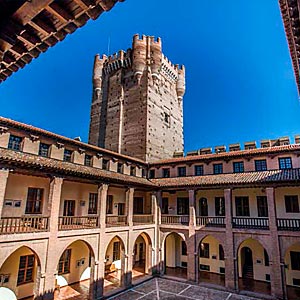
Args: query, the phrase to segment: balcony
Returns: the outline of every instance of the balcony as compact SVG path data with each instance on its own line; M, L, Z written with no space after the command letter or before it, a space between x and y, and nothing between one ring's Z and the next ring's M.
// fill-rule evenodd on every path
M127 215L118 215L116 216L106 216L106 226L109 227L126 226L128 225Z
M278 230L289 231L300 231L300 219L286 219L281 218L277 219L277 226Z
M197 226L214 227L219 227L223 228L226 226L225 223L225 217L219 217L212 216L214 217L210 217L206 216L208 217L196 217L196 224Z
M63 230L69 230L88 229L97 228L99 224L98 217L96 216L86 216L82 217L68 216L62 216L64 217L59 217L58 230L62 231Z
M152 224L154 220L153 215L151 214L144 214L142 215L133 215L133 225L139 225L148 224Z
M187 215L162 215L161 218L161 222L162 224L183 225L189 225L189 216Z
M251 229L268 230L269 228L269 219L267 218L259 218L241 217L233 217L232 220L232 227L234 228Z
M4 217L0 219L0 234L22 233L28 233L41 232L48 231L49 225L49 218L47 217L29 216L27 217Z

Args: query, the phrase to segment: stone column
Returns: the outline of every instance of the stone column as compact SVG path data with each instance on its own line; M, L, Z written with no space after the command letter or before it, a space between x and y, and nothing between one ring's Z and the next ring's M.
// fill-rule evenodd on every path
M2 168L4 169L0 169L0 219L2 216L2 211L4 204L5 191L6 191L7 182L9 174L9 171L10 170Z
M271 284L271 290L272 296L282 299L284 295L285 283L283 287L283 281L281 269L281 258L280 247L277 228L276 208L275 197L275 189L271 187L272 188L266 188L266 193L268 206L269 224L270 236L272 245L271 248L270 270Z
M235 251L234 238L232 228L232 189L224 189L225 207L225 214L226 232L225 255L225 285L227 289L232 291L237 290L237 271L235 262L237 258L236 257Z
M161 190L156 192L152 193L151 198L152 196L152 203L153 213L155 228L154 245L152 245L154 257L155 258L151 260L151 265L153 261L155 265L152 268L152 272L153 274L157 273L156 274L160 273L161 262L159 249L160 247L160 231L159 226L161 223L161 212L162 198L162 194Z
M49 237L47 253L47 261L45 279L45 291L46 295L45 299L52 299L54 289L55 285L55 277L57 270L57 265L58 261L56 259L55 254L57 254L56 246L58 233L58 224L59 214L61 199L61 194L63 182L63 178L57 177L53 177L50 183L49 197L48 204L48 211L50 215L49 226L50 233Z
M104 228L105 230L106 224L106 212L107 198L107 194L109 185L107 184L102 184L98 186L98 200L99 198L98 204L98 208L99 220L100 228Z
M195 202L195 190L190 190L188 191L189 197L189 238L187 242L188 258L188 272L187 276L188 280L193 281L197 281L198 279L198 272L197 251L196 238L195 229L196 223Z
M127 215L128 225L131 226L133 226L133 210L134 188L129 188L126 192L126 197Z

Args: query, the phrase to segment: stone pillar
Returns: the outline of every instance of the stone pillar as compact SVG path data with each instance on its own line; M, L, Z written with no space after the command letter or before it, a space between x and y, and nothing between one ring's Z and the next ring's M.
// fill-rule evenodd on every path
M187 276L188 280L193 281L197 281L198 279L198 272L197 251L196 238L195 229L196 223L195 202L195 190L190 190L188 191L189 197L189 237L187 242L188 256L188 272Z
M129 226L133 226L133 210L134 188L129 188L126 192L126 200L127 212L128 224Z
M4 204L5 192L6 190L7 182L9 174L9 170L7 169L0 169L0 219L2 215L2 211Z
M154 259L152 259L151 264L153 263L152 272L154 274L159 274L161 269L161 264L160 253L159 248L160 250L160 231L159 226L161 223L161 214L162 196L162 192L160 191L156 191L158 192L152 193L152 203L153 213L155 228L154 245L152 245L153 249Z
M61 198L61 194L63 182L63 178L57 177L53 177L50 183L49 197L48 204L48 211L50 215L49 228L50 232L48 244L47 255L47 261L45 279L45 291L46 295L45 299L52 299L53 293L55 286L55 277L57 270L57 264L58 262L55 258L55 254L57 254L56 246L58 233L58 223L60 206Z
M98 204L98 208L99 220L100 228L105 228L106 226L106 210L107 200L108 184L102 184L98 186L98 200L99 198Z
M272 296L282 299L284 295L285 283L283 283L281 268L281 258L280 247L277 228L276 208L275 197L275 189L271 187L272 188L266 188L266 193L268 206L269 224L270 236L272 245L271 248L270 270L271 284L271 290Z
M236 257L233 232L232 229L232 189L224 189L225 207L225 214L226 232L225 255L225 285L227 289L233 291L238 289L237 284L237 271L235 262L237 258Z

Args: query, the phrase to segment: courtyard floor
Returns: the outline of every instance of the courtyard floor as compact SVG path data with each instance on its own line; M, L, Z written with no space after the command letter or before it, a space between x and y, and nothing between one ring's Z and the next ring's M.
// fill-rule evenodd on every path
M236 294L232 294L228 292L204 287L200 286L171 280L163 278L155 278L148 281L122 293L116 296L109 298L109 300L257 300L257 298L253 298Z

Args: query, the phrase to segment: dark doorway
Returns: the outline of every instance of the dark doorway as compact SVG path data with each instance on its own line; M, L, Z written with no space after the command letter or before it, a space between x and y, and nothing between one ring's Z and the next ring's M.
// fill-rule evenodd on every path
M252 250L248 247L243 247L241 250L242 268L242 277L244 278L248 278L253 279L253 261Z

